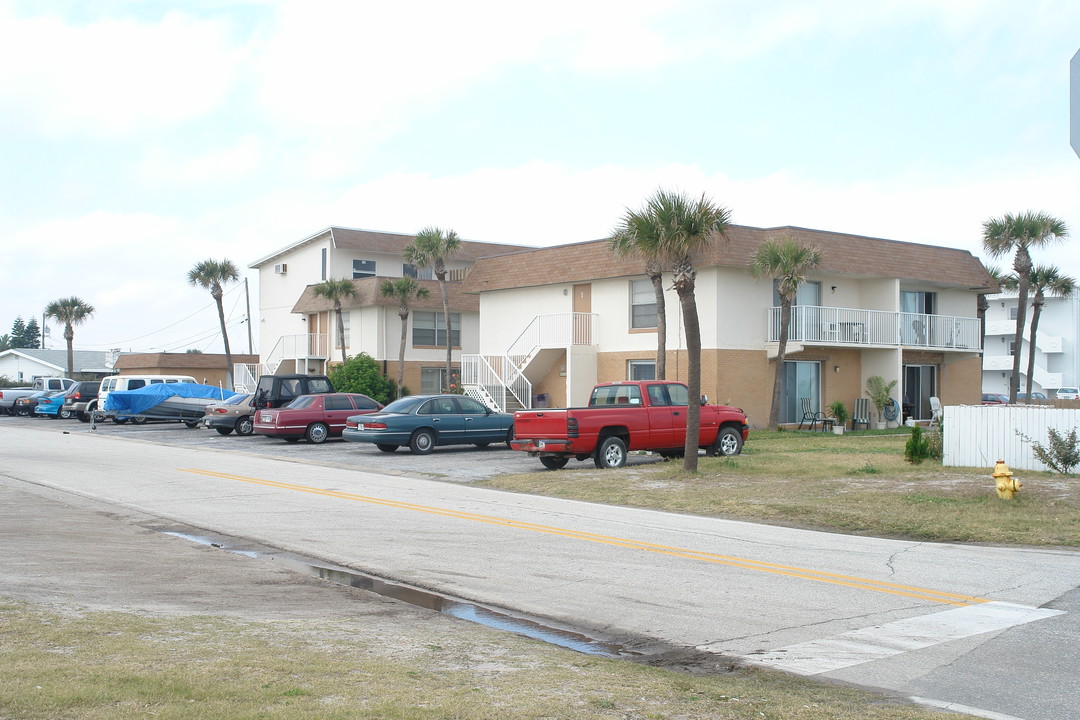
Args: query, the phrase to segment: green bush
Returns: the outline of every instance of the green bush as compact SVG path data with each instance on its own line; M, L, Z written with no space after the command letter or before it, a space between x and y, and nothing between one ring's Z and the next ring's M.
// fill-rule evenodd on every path
M828 407L831 416L835 418L837 424L841 426L845 426L849 418L848 413L844 404L841 400L834 400Z
M364 394L383 404L395 399L395 382L383 374L378 362L364 352L347 359L346 362L331 369L328 375L335 390L341 392Z
M1073 428L1068 434L1060 433L1053 428L1047 428L1049 445L1045 446L1016 430L1017 435L1025 441L1031 443L1033 452L1036 458L1052 470L1060 474L1071 475L1073 468L1080 464L1080 443L1078 443L1077 429Z
M922 430L919 426L914 426L911 430L911 435L906 444L904 454L905 460L914 464L919 464L931 456L930 441L928 437L924 437Z

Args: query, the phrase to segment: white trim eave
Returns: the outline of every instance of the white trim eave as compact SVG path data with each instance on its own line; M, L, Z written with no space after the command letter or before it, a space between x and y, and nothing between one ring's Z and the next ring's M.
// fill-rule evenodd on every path
M302 239L257 260L247 266L251 269L259 269L260 267L281 256L291 252L297 248L310 243L329 233L332 240L334 227L330 225L314 234Z
M18 348L14 348L0 352L0 358L4 355L11 354L16 355L30 362L56 369L62 376L66 371L66 367L57 365L33 356L20 352Z

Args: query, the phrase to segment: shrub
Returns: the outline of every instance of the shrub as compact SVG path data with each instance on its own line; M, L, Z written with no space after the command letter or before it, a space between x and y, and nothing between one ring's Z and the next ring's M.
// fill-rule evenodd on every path
M844 404L841 400L834 400L829 406L829 412L839 425L845 426L849 418L848 413Z
M913 464L921 464L923 461L931 456L930 443L929 438L923 436L922 429L918 426L914 426L911 431L911 435L906 444L904 454L905 460Z
M1049 445L1045 446L1017 430L1017 435L1026 442L1031 442L1034 456L1052 470L1060 474L1071 475L1073 468L1080 464L1080 446L1078 442L1077 429L1073 428L1068 434L1058 432L1053 428L1047 428Z
M353 357L348 358L346 362L331 369L328 376L335 390L341 392L365 394L384 405L395 398L395 383L383 374L377 361L365 353L361 353Z

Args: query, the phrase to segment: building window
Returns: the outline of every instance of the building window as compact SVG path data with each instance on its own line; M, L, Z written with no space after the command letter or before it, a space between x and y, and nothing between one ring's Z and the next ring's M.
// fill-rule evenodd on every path
M927 314L934 314L936 311L936 293L932 292L901 290L901 311L906 313Z
M425 368L421 368L421 381L420 394L438 394L444 392L448 385L448 382L445 365L441 367ZM456 367L453 372L457 372Z
M354 259L352 263L353 265L353 279L368 277L374 277L376 273L376 264L374 260L366 260Z
M640 381L656 379L655 366L655 361L635 360L628 361L628 370L627 375L629 380Z
M343 336L337 339L336 348L350 348L350 313L342 311L341 316L343 327Z
M402 268L402 276L422 280L433 280L433 269L430 267L419 269L414 265L406 263L403 263Z
M639 279L631 281L630 303L631 319L631 329L657 328L657 309L655 293L650 279Z
M1008 313L1009 320L1016 320L1018 316L1018 306L1013 306L1009 308Z
M443 313L431 311L414 311L412 315L413 327L413 346L446 346L446 331ZM452 327L451 346L460 346L460 313L451 313L450 318Z
M1016 345L1015 341L1011 340L1008 343L1008 356L1015 356L1016 352Z
M322 248L321 253L321 280L327 280L327 272L328 248Z

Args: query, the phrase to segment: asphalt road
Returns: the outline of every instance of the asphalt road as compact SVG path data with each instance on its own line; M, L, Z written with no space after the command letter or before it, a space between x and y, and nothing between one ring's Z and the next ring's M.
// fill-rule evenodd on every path
M115 428L71 432L70 423L3 419L0 464L6 481L60 490L124 509L239 537L435 591L514 610L642 652L686 647L794 672L915 696L987 717L1056 720L1075 718L1080 702L1075 644L1080 558L1076 552L946 545L862 538L505 493L431 480L474 477L503 462L517 471L536 469L528 458L503 450L436 452L423 475L396 463L410 456L374 452L371 460L356 460L351 444L340 443L342 457L329 458L330 446L279 445L283 454L263 452L268 445L181 429Z

